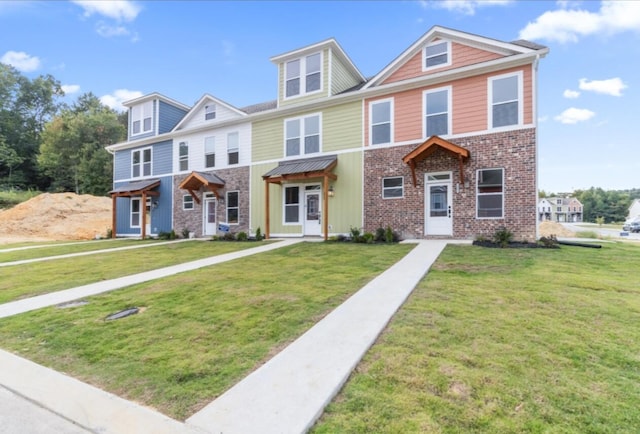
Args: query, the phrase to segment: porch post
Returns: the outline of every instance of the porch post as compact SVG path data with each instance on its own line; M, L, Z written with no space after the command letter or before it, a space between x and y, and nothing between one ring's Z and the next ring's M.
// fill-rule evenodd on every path
M146 191L142 192L141 208L142 206L141 220L140 225L141 223L141 234L143 241L146 237Z
M270 237L270 206L269 201L270 203L269 192L269 184L268 179L265 179L265 239L269 239Z
M112 229L111 238L116 238L116 233L117 219L116 215L117 215L116 207L117 201L117 195L113 194L112 195Z
M324 240L327 241L328 239L328 222L329 218L328 209L328 203L329 195L328 197L329 182L329 178L325 175L323 178L323 209L322 213L323 219L323 224Z

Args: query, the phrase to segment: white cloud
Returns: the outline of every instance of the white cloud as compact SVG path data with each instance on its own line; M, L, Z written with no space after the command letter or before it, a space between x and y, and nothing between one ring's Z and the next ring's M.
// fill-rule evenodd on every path
M84 9L84 15L88 17L94 14L98 14L119 21L133 21L141 11L141 7L136 3L132 1L126 0L92 1L93 0L71 0L76 4Z
M566 89L563 93L563 95L565 98L572 99L578 98L580 96L580 92L568 89Z
M614 34L626 31L640 31L640 2L632 1L603 1L600 8L596 13L581 9L564 9L572 6L576 3L563 2L558 5L563 9L545 12L533 22L529 22L520 32L519 37L523 39L556 41L562 43L577 42L580 37L596 34Z
M548 121L549 117L550 116L544 115L546 116L541 116L538 118L538 122L540 123Z
M609 95L614 96L622 96L621 91L627 88L627 85L623 83L620 78L616 77L611 79L603 80L596 80L588 81L587 79L583 78L579 80L579 89L587 91L592 91L597 93Z
M503 6L513 2L513 0L421 0L420 3L423 8L432 7L438 9L445 9L452 12L461 13L467 15L474 15L476 10L477 9L482 7L497 6Z
M133 91L126 89L117 89L111 94L100 97L100 101L105 105L115 110L120 111L124 111L127 109L121 104L124 102L136 98L140 97L144 94L139 91Z
M24 52L8 51L0 58L0 62L10 65L23 72L31 72L36 70L40 68L41 62L39 58L35 56L31 56Z
M595 113L587 109L569 108L554 118L556 120L564 124L574 124L588 120L595 116Z
M130 34L130 31L124 27L119 25L117 26L111 26L103 22L99 22L96 26L96 30L99 35L103 37L126 36Z
M80 90L80 85L62 85L61 87L65 95L76 93Z

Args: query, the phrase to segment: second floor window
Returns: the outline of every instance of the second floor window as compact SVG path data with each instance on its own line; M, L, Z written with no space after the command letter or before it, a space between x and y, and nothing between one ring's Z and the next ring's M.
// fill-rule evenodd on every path
M204 149L205 155L205 167L208 168L215 167L215 136L205 137L204 141L205 151Z
M307 116L307 117L291 119L285 121L285 156L294 156L312 154L320 152L320 115Z
M291 97L317 91L321 89L321 70L322 56L320 52L314 54L290 61L285 64L285 97Z
M227 135L227 143L228 161L228 165L233 165L239 163L239 136L238 132L232 132Z
M151 148L141 149L132 151L132 176L133 178L145 176L150 176L152 173L151 160L152 162L152 152Z
M180 171L184 171L188 170L189 162L189 150L188 143L186 142L180 142L179 147L179 169Z
M499 77L490 78L490 120L491 118L490 128L497 128L518 125L521 121L521 111L522 107L520 84L520 74L513 74Z
M370 133L370 143L373 145L390 143L392 134L392 100L385 100L381 101L372 102L370 106L370 122L371 126Z
M449 127L451 118L450 113L450 106L449 101L450 89L446 88L425 92L425 137L429 137L436 135L440 136L450 134Z
M152 131L152 120L153 102L148 100L148 102L132 107L131 112L132 123L131 125L132 131L132 135L140 134Z
M210 104L205 106L205 120L212 120L216 118L216 105L214 104Z

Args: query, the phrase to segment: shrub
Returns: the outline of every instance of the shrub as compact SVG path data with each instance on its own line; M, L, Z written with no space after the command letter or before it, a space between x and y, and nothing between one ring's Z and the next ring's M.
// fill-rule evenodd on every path
M392 243L395 241L397 241L397 237L390 226L391 225L388 225L384 233L384 238L386 243Z
M513 237L513 233L504 227L498 230L497 230L495 234L494 235L494 241L502 247L505 247L512 241Z
M246 232L242 231L237 233L236 238L237 241L246 241L248 240L248 236Z
M375 241L377 242L381 242L385 241L385 229L381 227L379 227L376 229L375 236Z
M255 240L257 241L261 241L263 238L263 236L261 232L261 228L259 226L256 230L255 236Z
M351 238L353 242L361 242L361 233L360 229L355 227L351 227L350 230Z
M368 244L373 244L375 240L375 237L373 233L369 232L365 232L362 236L361 238L361 242Z
M113 234L112 228L107 228L106 233L106 238L108 238L108 239L112 238Z
M549 248L558 246L558 242L556 237L555 235L551 235L548 237L541 237L539 241L545 247Z
M173 229L169 232L160 232L158 235L158 239L163 240L172 240L176 239L176 234L174 230Z
M225 232L220 239L224 241L235 241L235 239L236 239L234 234L230 232Z
M189 234L190 230L187 228L183 228L182 231L182 237L186 239L189 238Z

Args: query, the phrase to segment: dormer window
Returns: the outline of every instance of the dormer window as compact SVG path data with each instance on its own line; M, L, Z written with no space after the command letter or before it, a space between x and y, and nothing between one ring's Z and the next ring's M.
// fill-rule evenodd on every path
M321 69L322 57L321 52L290 61L285 64L285 97L292 97L314 92L321 90L322 79Z
M147 102L131 108L131 118L132 122L131 126L132 130L132 135L140 134L152 131L152 120L153 104L152 100Z
M205 106L205 120L212 120L216 118L216 105L214 104L210 104Z
M437 41L426 46L423 51L424 58L423 69L424 70L436 67L447 66L451 64L450 47L450 41Z

